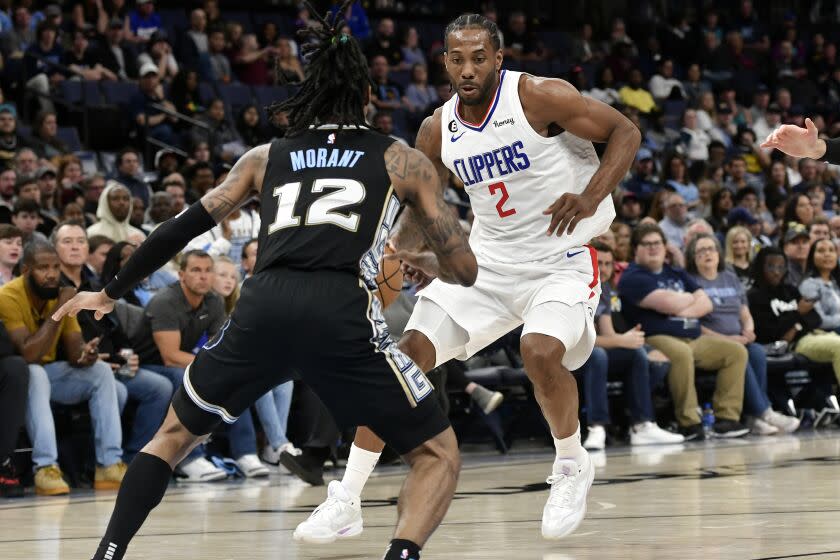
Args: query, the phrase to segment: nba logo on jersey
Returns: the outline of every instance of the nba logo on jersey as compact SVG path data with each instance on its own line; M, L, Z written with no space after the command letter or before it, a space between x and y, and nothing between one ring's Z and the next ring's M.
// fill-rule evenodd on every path
M409 553L407 549L403 549L401 553L400 558L405 560L409 558Z
M334 144L336 139L336 137L335 133L330 133L327 139L327 143L330 144Z

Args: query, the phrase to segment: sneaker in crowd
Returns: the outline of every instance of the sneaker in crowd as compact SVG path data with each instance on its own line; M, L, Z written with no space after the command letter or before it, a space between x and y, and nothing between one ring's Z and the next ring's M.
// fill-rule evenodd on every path
M588 426L588 433L583 445L584 449L595 451L605 449L606 437L606 433L604 427L599 425Z
M363 530L363 523L360 502L360 498L349 493L343 486L340 481L332 480L328 487L328 498L314 510L308 519L298 525L293 534L294 540L315 544L327 544L339 539L351 538L360 535Z
M773 435L779 433L779 428L768 423L761 418L753 417L748 419L747 423L751 434L763 436L766 435Z
M630 441L631 445L677 444L685 441L685 436L680 434L676 434L661 428L655 423L651 421L646 421L631 426L630 431Z
M235 460L236 465L246 478L256 478L269 476L270 472L269 468L262 463L256 454L246 454Z
M183 482L193 483L218 481L227 478L227 474L224 470L217 467L204 457L199 457L186 463L180 464L175 472L178 479Z
M554 468L556 472L547 478L547 483L551 485L550 494L543 511L541 531L543 537L547 539L561 539L574 532L578 527L585 517L587 496L594 479L595 469L587 452L585 461L580 465L574 460L557 461Z
M781 433L790 433L794 432L799 428L800 422L798 418L779 413L770 408L768 408L762 415L761 420L768 424L777 428Z
M313 486L323 486L325 483L323 477L323 459L315 457L306 453L302 453L294 455L288 451L283 451L280 455L280 464L290 471L289 472L304 481Z
M124 462L120 461L107 467L97 466L95 470L94 488L97 490L112 490L119 489L124 476L127 470L127 466Z
M13 462L11 458L7 458L4 462L0 463L0 497L5 498L15 498L24 496L24 488L21 483Z
M276 448L272 447L269 443L265 446L260 454L260 459L264 462L277 467L280 463L280 456L283 451L286 451L293 455L299 455L303 452L294 446L290 441Z
M46 496L52 496L69 494L70 490L68 484L64 481L62 472L58 465L50 465L37 470L34 477L35 489L37 495Z
M698 424L682 427L679 428L680 434L684 436L684 441L700 441L704 440L706 436L702 424Z
M725 419L716 419L712 433L713 437L720 438L736 438L744 436L749 432L749 428L737 421Z
M497 391L492 391L480 385L478 385L473 391L470 396L473 401L478 405L485 414L489 414L495 410L501 404L504 399L503 394Z

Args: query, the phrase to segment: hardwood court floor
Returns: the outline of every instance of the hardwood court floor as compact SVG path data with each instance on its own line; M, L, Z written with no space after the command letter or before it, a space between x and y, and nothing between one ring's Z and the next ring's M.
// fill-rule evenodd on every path
M602 455L589 500L589 514L577 533L563 541L549 542L540 538L540 516L547 494L543 483L551 458L550 454L467 455L456 498L444 522L424 551L423 559L537 559L544 560L595 559L723 559L840 558L840 430L814 434L693 444L675 448L618 449ZM403 469L387 469L376 473L367 487L364 511L366 527L361 537L331 546L300 546L292 540L292 529L324 497L325 488L310 488L284 475L272 475L271 480L173 487L129 548L128 559L379 559L392 531L396 509L393 504L403 477ZM89 559L110 516L115 493L77 492L70 498L33 498L0 502L0 559Z

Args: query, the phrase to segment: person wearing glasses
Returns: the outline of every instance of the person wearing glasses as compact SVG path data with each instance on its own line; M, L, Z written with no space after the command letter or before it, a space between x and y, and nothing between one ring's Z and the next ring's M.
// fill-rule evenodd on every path
M623 312L629 324L639 324L646 335L646 342L667 356L672 363L668 381L680 430L687 440L704 438L705 434L701 423L695 386L695 366L717 372L716 388L713 404L716 420L712 433L715 437L741 437L749 430L739 422L743 403L745 372L749 355L744 345L732 340L701 334L700 319L713 311L713 305L708 296L685 270L665 264L665 235L657 225L642 224L634 231L631 242L634 253L634 261L623 274L618 286Z
M686 253L686 268L712 301L713 310L701 319L701 334L734 341L745 346L748 353L748 362L745 374L744 403L744 414L752 433L759 435L771 435L779 432L788 433L795 431L799 426L799 419L773 411L767 392L767 355L763 345L756 343L755 323L748 307L745 289L735 272L725 267L720 246L714 235L702 233L698 235L689 243Z

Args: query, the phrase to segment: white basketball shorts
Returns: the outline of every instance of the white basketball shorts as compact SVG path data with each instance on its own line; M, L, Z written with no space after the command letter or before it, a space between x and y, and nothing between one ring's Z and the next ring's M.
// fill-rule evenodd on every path
M479 271L475 284L470 287L444 283L437 279L418 293L419 299L405 330L416 330L427 336L436 349L436 367L454 358L464 360L524 323L522 335L536 333L554 337L562 342L566 350L563 365L572 371L581 367L589 357L595 342L594 313L600 297L600 284L598 275L597 252L588 246L566 251L558 261L511 264L492 262L478 257Z

